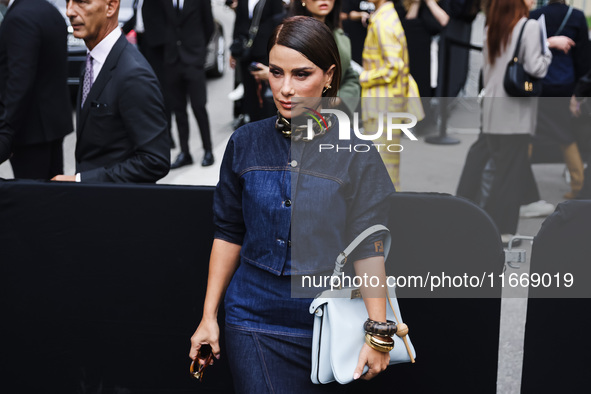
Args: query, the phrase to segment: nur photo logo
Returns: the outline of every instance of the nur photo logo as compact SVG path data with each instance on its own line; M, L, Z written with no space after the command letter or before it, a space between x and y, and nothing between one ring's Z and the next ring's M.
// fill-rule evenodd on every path
M345 112L333 108L329 109L322 108L319 112L309 107L303 107L307 110L303 115L308 118L306 119L307 131L307 138L311 140L314 136L314 128L328 128L326 120L322 114L334 114L338 120L339 140L344 143L334 144L319 144L319 152L327 151L368 152L373 145L378 151L385 150L392 152L402 152L403 146L397 143L389 143L402 132L412 141L418 141L410 129L417 124L417 117L411 113L405 112L378 112L377 117L377 130L361 130L359 119L359 113L355 112L353 115L353 123ZM359 140L375 142L365 144L354 144L350 143L352 137L351 130ZM375 143L379 140L380 143Z

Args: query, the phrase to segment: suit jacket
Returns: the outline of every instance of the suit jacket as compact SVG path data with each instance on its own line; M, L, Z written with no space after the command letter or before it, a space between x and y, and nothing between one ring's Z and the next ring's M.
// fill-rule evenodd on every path
M153 0L151 5L149 0L144 3L143 14L148 16L148 25L144 19L146 35L151 28L163 35L165 48L165 63L174 64L181 62L186 65L190 65L203 68L206 55L206 47L214 32L214 22L210 0L185 0L182 10L178 13L173 4L173 0ZM146 13L155 10L159 13L157 21L154 15L146 15ZM156 23L151 25L152 19Z
M10 139L16 145L26 145L50 142L60 139L73 130L71 102L67 82L67 27L63 17L56 8L45 0L16 0L8 10L0 27L0 98L5 108L5 121L12 131ZM5 158L0 155L0 163Z
M285 10L282 0L266 0L262 12L258 31L250 51L250 59L241 59L246 62L257 61L268 65L268 56L267 45L272 33L275 28L282 20L285 16ZM248 38L250 26L252 21L249 16L248 9L248 0L238 0L238 5L236 9L236 15L233 34L233 39ZM261 5L259 0L255 7L255 12Z
M143 40L148 46L153 47L163 46L166 41L166 32L167 28L166 21L167 15L165 1L163 0L144 0L141 12L144 26ZM170 0L170 5L172 8L172 0Z
M142 16L145 29L143 39L146 45L153 47L160 46L165 46L165 58L167 63L173 64L180 60L185 64L202 67L204 63L206 54L206 48L214 32L214 22L211 5L211 0L185 0L182 10L178 13L173 4L173 0L144 0L142 11Z
M156 78L150 66L138 50L127 42L126 38L122 35L112 48L86 99L84 106L80 107L82 87L78 93L77 120L76 169L81 175L82 182L154 182L168 174L170 166L170 143L162 95Z

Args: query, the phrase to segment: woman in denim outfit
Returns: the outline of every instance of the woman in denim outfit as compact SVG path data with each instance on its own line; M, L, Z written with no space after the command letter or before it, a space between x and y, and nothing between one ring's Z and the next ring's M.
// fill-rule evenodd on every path
M313 385L310 378L313 317L308 311L313 296L324 288L307 289L307 298L293 297L299 275L331 275L336 256L360 233L373 224L386 224L388 197L394 189L379 155L373 147L369 152L354 154L344 150L320 150L321 146L369 143L352 136L351 140L340 141L337 117L324 114L328 127L316 128L314 138L302 138L305 132L288 126L292 118L303 112L295 97L335 97L339 87L341 69L337 47L328 26L312 18L299 16L287 19L275 31L270 41L270 83L278 113L276 117L245 125L233 134L227 146L214 199L214 221L216 229L210 260L208 283L202 319L191 340L190 357L195 360L202 344L210 344L216 358L220 355L217 312L224 293L226 346L236 392L245 393L306 393L339 391L339 384ZM383 234L376 234L357 248L354 266L357 274L368 272L385 279L384 258L380 247ZM370 379L387 367L390 356L363 345L354 378ZM386 322L386 299L365 297L369 318ZM370 370L362 374L365 364Z

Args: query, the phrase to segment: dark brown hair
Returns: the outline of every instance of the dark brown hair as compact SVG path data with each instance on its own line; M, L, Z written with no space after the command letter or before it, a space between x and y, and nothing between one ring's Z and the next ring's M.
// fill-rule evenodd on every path
M330 13L326 15L325 22L331 31L341 27L341 23L340 14L342 7L342 0L334 0L334 4L333 8ZM306 0L291 0L289 8L289 16L308 16L312 17L312 14L301 4Z
M524 0L491 0L488 5L486 26L488 26L487 39L487 46L489 61L493 65L496 59L506 47L512 34L513 29L519 20L523 17L528 17L529 11Z
M286 19L275 29L268 43L268 53L276 45L281 45L294 50L300 53L325 72L334 64L335 68L331 83L331 88L326 91L322 96L329 97L336 97L338 91L340 86L341 74L341 67L338 49L332 33L327 25L311 17L301 16L295 16Z

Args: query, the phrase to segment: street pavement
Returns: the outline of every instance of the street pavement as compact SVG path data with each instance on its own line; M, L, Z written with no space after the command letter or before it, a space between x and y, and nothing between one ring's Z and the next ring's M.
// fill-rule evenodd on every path
M448 134L460 141L455 145L433 145L425 142L424 138L414 141L403 139L402 144L404 149L401 155L401 191L455 193L468 148L476 140L479 123L479 110L476 102L478 70L482 62L480 53L472 51L470 62L470 73L465 89L454 103L448 124ZM172 171L158 183L165 184L198 185L215 185L218 179L220 163L228 140L232 132L233 103L226 96L233 88L233 73L228 69L223 78L208 80L208 104L214 148L215 165L203 168L200 164L203 152L195 119L190 111L191 127L191 152L196 164ZM504 298L502 305L501 331L497 393L518 393L520 388L523 339L527 300L523 298ZM563 176L565 164L534 164L533 170L543 199L554 204L564 201L561 196L570 189ZM214 14L225 27L226 45L230 43L234 13L215 1ZM74 174L74 160L75 132L65 138L65 174ZM518 234L535 236L544 219L520 219ZM472 43L482 45L482 34L483 18L479 17L475 22ZM5 163L0 166L0 178L13 178L9 163ZM170 153L173 160L179 152L177 148ZM526 241L522 247L530 252L530 244ZM528 262L519 272L529 272ZM173 126L173 134L176 140L176 128Z

